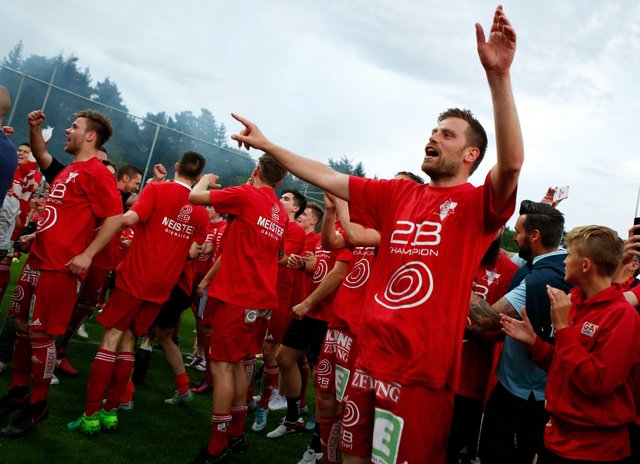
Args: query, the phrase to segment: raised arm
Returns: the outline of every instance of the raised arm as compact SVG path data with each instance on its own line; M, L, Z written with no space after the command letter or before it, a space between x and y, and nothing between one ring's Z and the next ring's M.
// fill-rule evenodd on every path
M32 112L26 117L29 124L29 134L31 150L38 164L41 169L46 169L51 165L53 158L47 150L47 147L42 135L41 126L47 117L45 115L40 109Z
M210 205L210 195L208 189L211 188L220 188L220 186L217 182L219 178L216 174L205 174L199 181L192 189L189 195L189 199L193 204L200 205Z
M325 205L325 213L323 217L323 222L321 230L321 242L323 249L330 250L340 249L346 247L346 243L343 236L340 234L336 234L335 228L336 208L335 197L332 196L325 193L324 197Z
M349 197L349 176L334 170L322 163L298 155L272 143L265 137L255 124L235 114L231 115L245 126L243 131L230 137L238 142L239 147L259 149L271 155L286 169L297 177L337 196L348 201Z
M516 47L516 33L500 5L495 12L488 41L486 40L484 31L480 24L476 24L476 33L478 54L482 65L486 72L488 82L492 97L496 135L497 163L491 170L491 178L494 196L494 207L500 212L507 207L508 201L516 188L520 171L524 158L524 151L521 130L511 86L510 73L510 68L514 58Z

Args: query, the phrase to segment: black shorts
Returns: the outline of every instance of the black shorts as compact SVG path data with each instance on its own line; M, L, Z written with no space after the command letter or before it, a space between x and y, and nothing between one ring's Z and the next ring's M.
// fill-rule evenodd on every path
M192 297L186 293L180 287L176 285L173 289L168 300L163 304L159 313L154 323L154 326L160 329L168 329L175 328L180 318L181 313L191 305Z
M293 319L288 327L283 339L282 344L286 347L306 352L309 362L314 363L317 361L328 326L328 322L306 316L303 316L302 320Z

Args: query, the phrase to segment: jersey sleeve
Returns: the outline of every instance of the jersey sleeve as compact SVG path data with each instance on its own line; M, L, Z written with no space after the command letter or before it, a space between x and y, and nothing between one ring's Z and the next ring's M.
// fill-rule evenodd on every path
M349 206L349 211L352 221L361 225L373 228L377 230L381 230L384 223L385 214L388 210L390 199L394 190L394 186L391 181L377 180L362 178L355 176L350 176L349 181L349 193L350 197Z
M58 174L63 170L65 166L60 163L55 157L52 157L52 161L48 168L42 170L43 175L49 184L53 183L53 181Z
M114 178L104 166L100 164L97 170L93 171L90 176L86 176L83 180L82 188L87 196L90 206L95 216L99 218L104 218L120 214L123 212L121 197L118 191Z
M155 206L157 193L156 187L153 183L149 183L144 188L134 204L130 209L138 214L140 222L146 222L150 216Z
M230 187L219 190L210 190L210 200L211 204L219 214L227 214L240 215L242 214L250 186L244 185L240 185L242 186Z
M343 248L339 250L338 250L336 254L336 261L340 261L349 262L353 259L353 255L352 251L348 248Z
M208 216L206 211L204 207L198 207L198 210L201 212L199 220L195 230L194 237L193 241L200 244L204 243L209 238L208 229Z

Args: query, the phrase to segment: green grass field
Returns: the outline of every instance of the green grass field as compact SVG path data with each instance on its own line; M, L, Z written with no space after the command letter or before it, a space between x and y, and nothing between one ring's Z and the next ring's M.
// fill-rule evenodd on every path
M143 386L139 387L134 395L135 410L119 412L120 425L116 432L99 434L89 437L66 430L66 423L83 413L88 373L99 344L102 326L90 319L86 325L90 340L73 339L68 350L68 358L81 374L76 377L67 377L56 372L61 381L61 385L51 386L48 397L50 416L25 436L17 439L0 438L0 464L20 464L91 463L100 464L141 463L188 463L208 441L210 432L211 394L199 396L186 407L165 405L163 400L172 396L176 387L161 350L153 350L151 365ZM247 417L246 432L250 445L249 454L234 456L234 463L297 463L310 441L311 434L295 435L273 440L265 439L265 432L253 433L250 428L254 417L251 412ZM180 336L183 354L189 354L193 339L194 319L190 311L185 311ZM7 291L0 310L0 320L4 320L16 278L22 265L14 263L11 286ZM11 376L10 368L0 375L0 394L5 394L9 387ZM271 412L266 431L276 428L285 411ZM187 369L192 382L201 378L203 374L191 369ZM308 403L313 406L313 390L309 389Z

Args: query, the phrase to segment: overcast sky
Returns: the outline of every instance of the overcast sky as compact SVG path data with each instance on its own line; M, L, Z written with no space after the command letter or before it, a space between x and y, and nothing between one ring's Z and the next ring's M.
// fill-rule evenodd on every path
M301 154L324 161L344 155L363 163L369 176L389 177L401 169L419 172L425 143L439 112L454 105L471 109L486 127L490 139L488 155L471 182L480 184L495 161L495 142L491 103L485 76L476 54L474 24L477 20L488 30L496 3L483 0L370 0L182 2L160 0L91 2L71 0L58 2L36 0L13 3L5 8L0 55L4 56L21 39L25 54L78 56L77 67L88 67L95 82L109 76L117 84L130 111L138 115L165 110L171 113L208 107L232 134L240 128L228 114L234 111L256 122L271 140ZM525 163L520 179L518 199L540 199L548 186L570 185L570 198L559 206L566 216L567 227L594 223L612 226L625 236L634 215L640 177L640 25L640 1L539 0L535 2L505 2L504 7L518 34L518 47L511 77L525 140Z

